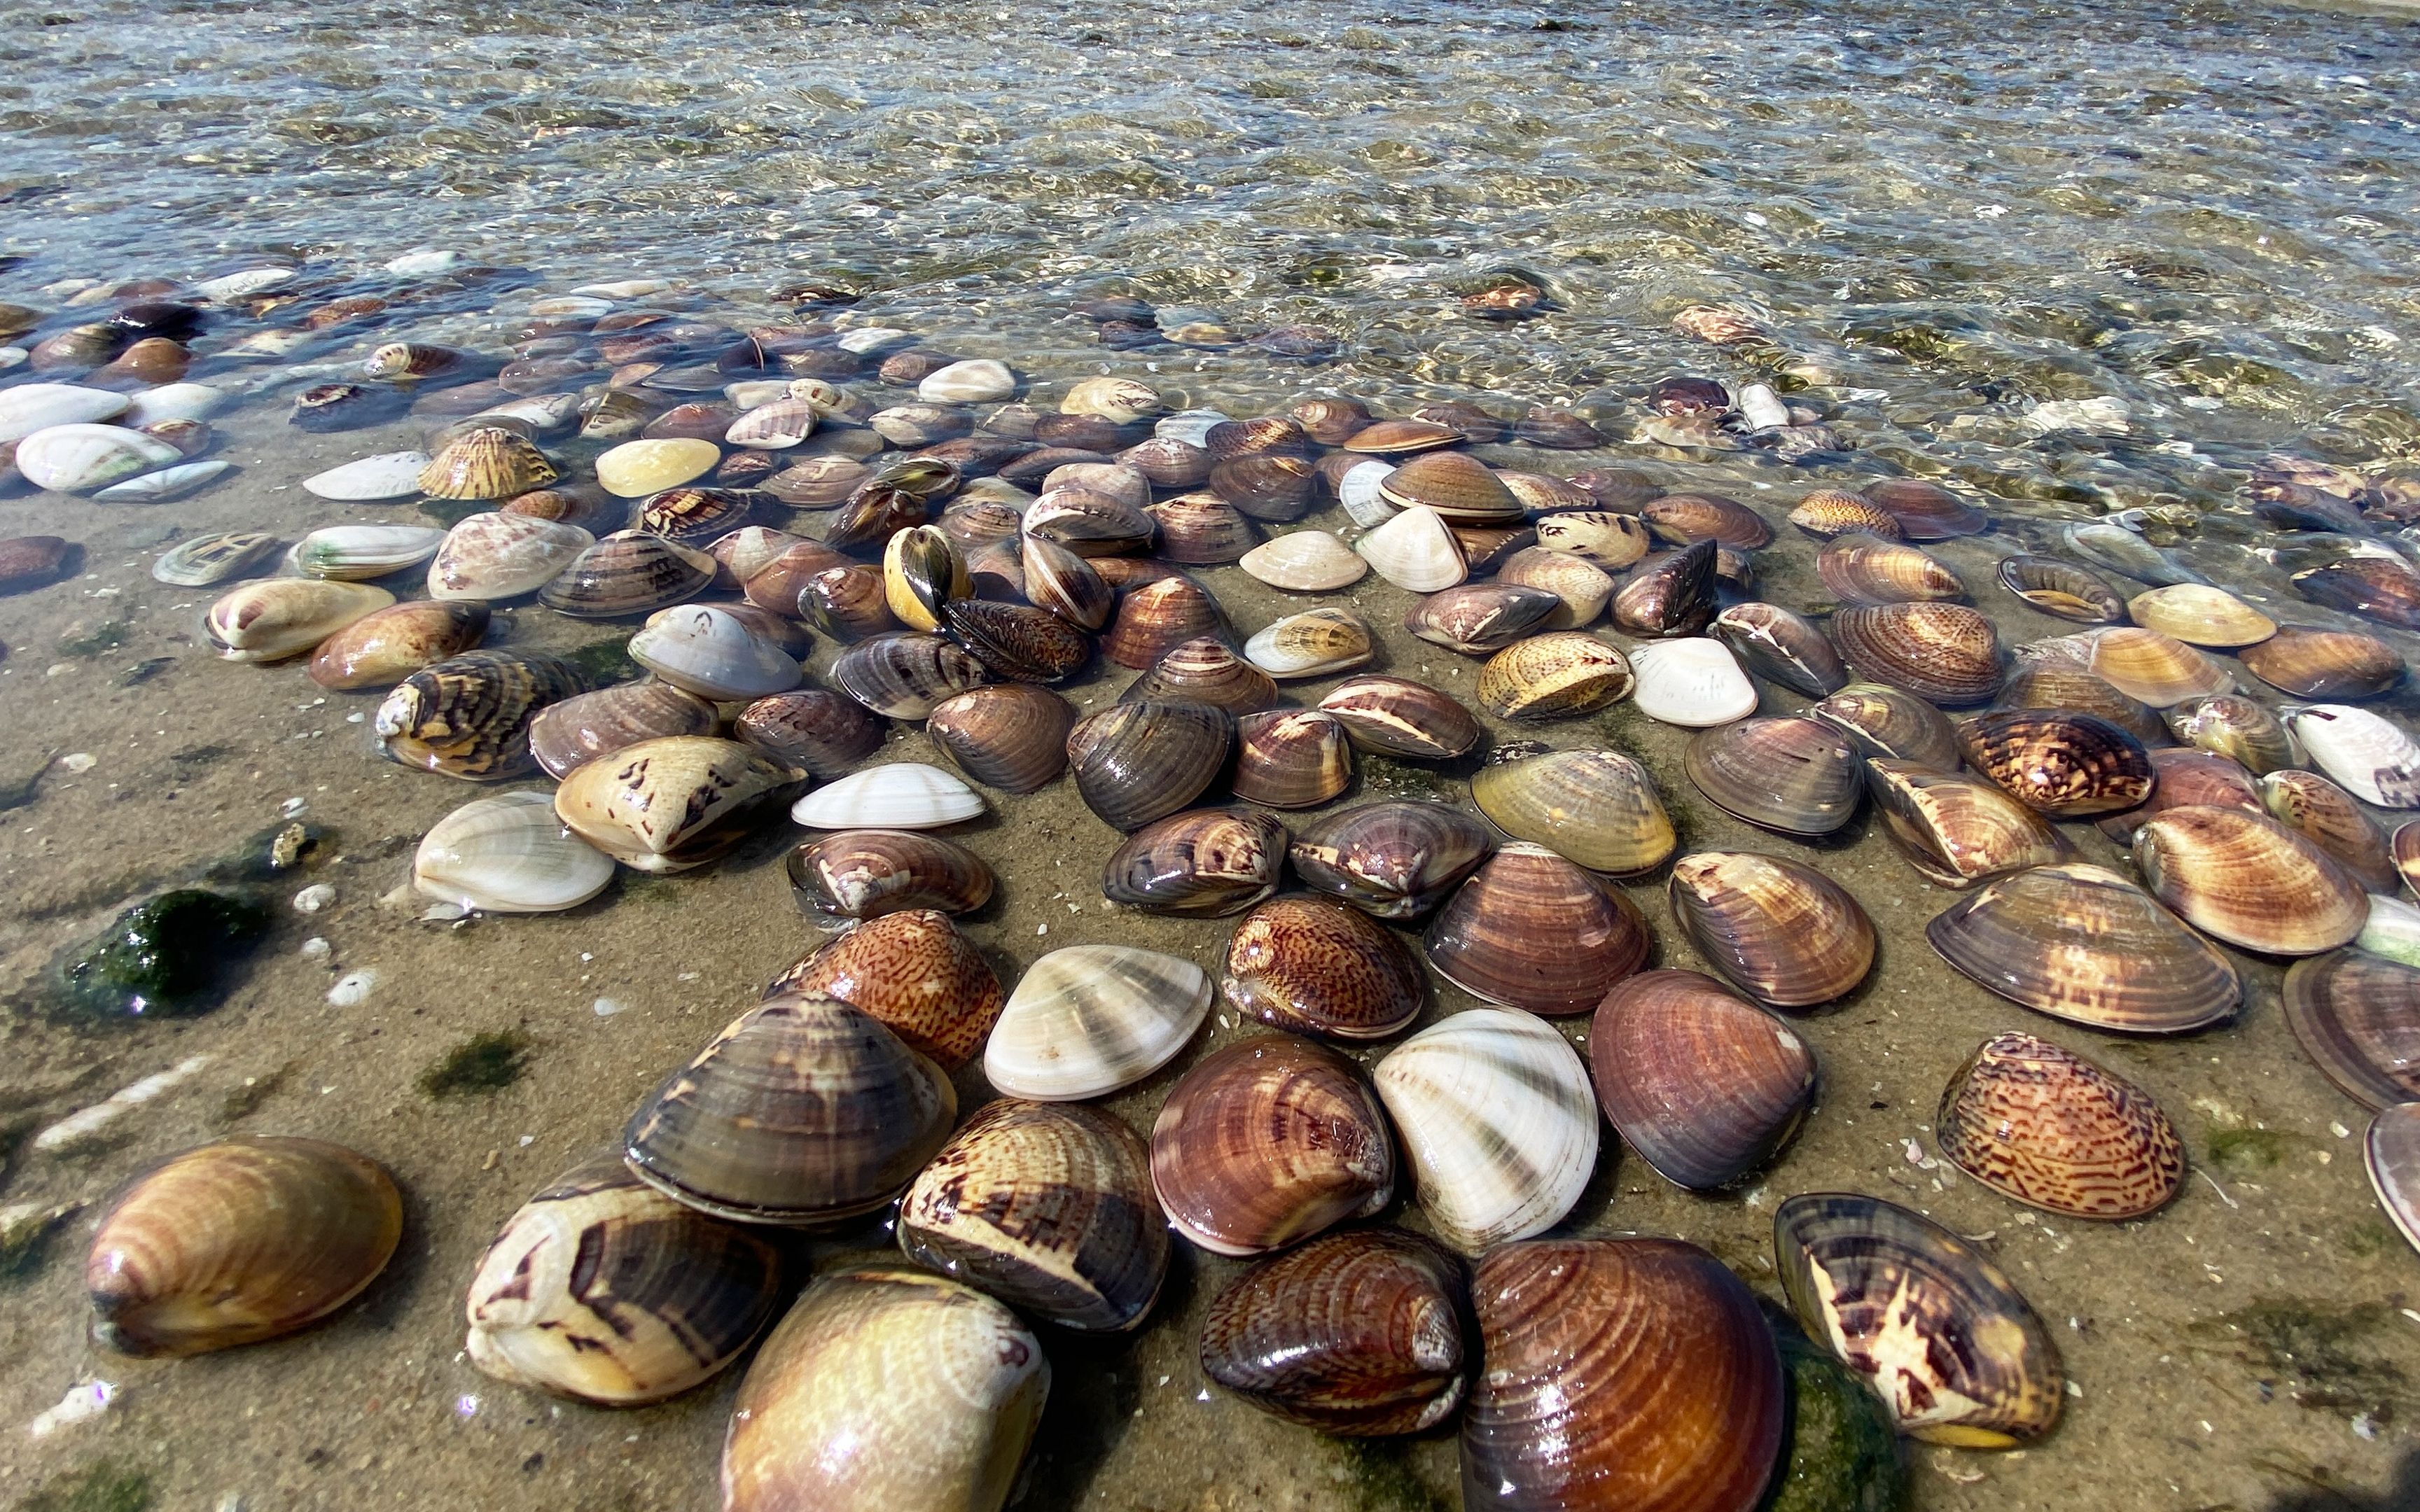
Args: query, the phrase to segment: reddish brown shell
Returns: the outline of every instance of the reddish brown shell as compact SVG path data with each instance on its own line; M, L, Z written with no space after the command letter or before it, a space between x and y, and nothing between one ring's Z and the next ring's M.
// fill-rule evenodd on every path
M1667 1179L1692 1190L1713 1190L1739 1180L1764 1164L1796 1131L1816 1093L1817 1069L1812 1048L1786 1024L1699 972L1661 969L1631 977L1609 991L1590 1023L1589 1052L1592 1080L1606 1116L1632 1149Z
M1402 938L1358 910L1321 899L1286 896L1261 904L1240 921L1229 943L1221 989L1226 1000L1240 1011L1280 1029L1345 1041L1384 1039L1410 1026L1426 998L1426 983L1417 957Z
M1674 864L1668 888L1672 912L1687 938L1721 975L1758 1000L1774 1007L1809 1007L1845 995L1866 978L1875 961L1876 936L1871 921L1854 898L1826 876L1799 862L1747 853L1707 852L1683 856Z
M2144 1089L2083 1057L2027 1033L2009 1032L1988 1039L1952 1077L1943 1096L1934 1128L1941 1153L1977 1180L2021 1202L2070 1216L2115 1221L2147 1215L2175 1197L2185 1177L2183 1146L2166 1116Z
M1427 958L1442 976L1481 999L1543 1014L1580 1013L1592 1010L1610 987L1643 965L1653 945L1644 916L1618 887L1543 846L1517 841L1500 848L1442 907L1424 936Z
M846 1002L879 1021L913 1049L954 1070L979 1054L1005 1002L999 980L980 952L944 913L925 908L888 913L864 921L792 965L766 988L767 998L799 992Z
M1923 601L1842 609L1831 621L1831 635L1850 665L1865 677L1909 690L1933 702L1952 706L1984 702L1999 689L2002 676L1996 630L1989 619L1969 607L1948 603Z

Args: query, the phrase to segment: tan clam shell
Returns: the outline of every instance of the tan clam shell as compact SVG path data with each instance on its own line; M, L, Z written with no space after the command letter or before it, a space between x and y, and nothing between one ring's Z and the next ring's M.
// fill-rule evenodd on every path
M1381 496L1401 509L1425 505L1450 523L1482 524L1520 520L1525 513L1519 501L1485 465L1464 452L1426 451L1408 458L1379 483ZM1353 439L1357 444L1371 436L1367 429ZM1363 451L1369 447L1349 444L1347 450ZM1459 432L1450 432L1457 441Z
M1494 578L1499 584L1538 589L1557 594L1563 607L1543 621L1544 628L1569 630L1590 625L1603 614L1614 593L1614 581L1602 567L1575 554L1534 545L1512 552L1497 565Z
M1651 546L1651 535L1637 516L1585 507L1544 515L1534 524L1539 548L1578 557L1605 569L1622 569L1634 564L1646 555Z
M2394 895L2399 879L2388 836L2348 792L2322 776L2297 768L2288 768L2267 774L2257 782L2260 802L2272 817L2311 839L2339 863L2368 892Z
M1683 933L1715 970L1747 995L1772 1007L1807 1008L1846 995L1864 980L1875 962L1876 937L1872 923L1855 899L1823 874L1798 862L1749 853L1703 851L1675 861L1668 887L1670 907Z
M1823 584L1847 603L1869 606L1902 603L1953 601L1966 596L1965 585L1953 569L1919 548L1869 536L1843 535L1826 545L1818 554L1817 568Z
M490 619L485 603L416 600L379 609L343 627L318 644L307 670L314 682L326 688L347 690L390 686L413 671L474 647L485 635Z
M1554 631L1521 640L1495 655L1481 668L1475 693L1479 705L1497 717L1511 719L1562 717L1591 712L1621 701L1637 684L1628 657L1618 647L1580 631Z
M2420 1100L2420 967L2350 949L2296 962L2285 977L2284 1004L2288 1024L2307 1056L2338 1089L2372 1110Z
M1301 530L1280 534L1245 554L1238 563L1244 571L1260 581L1289 592L1320 593L1343 588L1368 575L1372 563L1332 533L1316 530Z
M2231 649L2254 645L2270 639L2277 632L2276 623L2226 590L2206 584L2181 583L2152 589L2133 596L2127 609L2136 625L2165 634L2193 646Z
M1618 875L1636 874L1657 867L1676 849L1676 834L1653 779L1636 759L1610 749L1547 750L1531 742L1501 746L1471 780L1471 795L1481 812L1508 836L1547 847L1586 868Z
M1914 866L1929 879L1944 887L1962 887L2008 872L2064 861L2072 850L2050 822L1993 783L1970 776L1941 772L1916 764L1876 758L1867 762L1867 783L1894 840Z
M393 594L371 585L313 579L272 579L244 583L213 602L205 618L207 638L224 659L256 663L277 661L307 652L352 624L396 602Z
M556 791L555 806L566 827L623 863L642 872L667 872L686 870L712 861L744 839L762 812L806 778L802 771L776 764L748 746L709 736L681 735L641 741L574 769Z
M2133 860L2151 893L2195 926L2226 943L2276 955L2313 955L2347 944L2358 934L2368 918L2366 898L2358 883L2316 843L2267 816L2211 807L2186 806L2161 812L2137 829L2133 844Z
M1250 636L1243 649L1246 659L1271 677L1284 680L1317 677L1352 670L1368 662L1375 653L1375 640L1368 625L1353 610L1340 606L1325 606L1283 618Z
M2195 697L2231 692L2235 680L2225 669L2191 646L2157 630L2135 626L2109 626L2082 636L2088 648L2089 669L2129 695L2155 708L2165 708Z
M2002 683L1997 629L1986 616L1962 605L1942 602L1904 602L1845 609L1833 617L1830 632L1849 664L1867 678L1907 689L1935 703L1953 706L1984 702L1996 693Z
M2391 690L2403 678L2406 664L2402 656L2380 639L2356 632L2287 625L2260 644L2245 647L2239 655L2243 665L2262 681L2298 697L2326 701L2375 697Z
M2173 1126L2150 1096L2133 1084L2070 1051L2028 1034L2011 1031L1988 1039L1953 1075L1943 1095L1934 1128L1941 1153L1976 1180L2023 1203L2069 1216L2116 1221L2145 1216L2173 1199L2184 1181L2184 1149Z
M1788 517L1792 524L1818 538L1827 540L1846 534L1869 534L1890 542L1903 539L1904 533L1897 517L1856 492L1840 489L1818 489L1805 496Z

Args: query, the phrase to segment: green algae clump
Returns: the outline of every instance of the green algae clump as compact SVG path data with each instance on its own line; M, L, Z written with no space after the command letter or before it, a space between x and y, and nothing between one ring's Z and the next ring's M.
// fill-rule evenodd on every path
M457 1045L425 1070L417 1081L421 1090L434 1100L502 1090L513 1085L526 1072L526 1055L533 1041L518 1029L479 1034Z
M256 903L232 894L201 888L181 888L125 909L102 933L61 961L58 982L68 1005L76 1014L100 1020L195 1015L217 1006L227 966L268 933L269 912Z
M149 1475L109 1463L94 1465L82 1473L56 1476L19 1505L19 1512L143 1512L154 1503Z
M1896 1432L1880 1399L1853 1372L1793 1328L1775 1330L1791 1392L1791 1438L1762 1512L1899 1512L1907 1505L1908 1491Z

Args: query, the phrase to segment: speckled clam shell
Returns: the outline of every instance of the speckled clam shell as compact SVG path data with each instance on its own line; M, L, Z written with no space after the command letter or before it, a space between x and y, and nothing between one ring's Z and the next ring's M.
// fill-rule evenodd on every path
M569 697L539 710L530 722L530 748L541 768L559 780L582 764L613 754L641 741L678 735L706 735L714 733L720 721L712 702L652 678Z
M2308 1057L2340 1090L2371 1109L2420 1100L2420 968L2357 950L2340 950L2295 964L2286 976L2284 998L2288 1022Z
M1493 656L1481 669L1474 695L1481 707L1498 717L1520 720L1570 717L1591 712L1620 701L1634 689L1637 680L1630 659L1618 648L1582 631L1559 631L1537 635L1518 641Z
M2041 1438L2055 1426L2064 1399L2064 1369L2049 1332L2000 1268L1949 1230L1900 1206L1862 1195L1816 1193L1792 1197L1776 1211L1776 1260L1793 1310L1808 1333L1876 1390L1900 1431L1927 1443L1971 1448L2009 1448Z
M1715 970L1747 995L1771 1007L1806 1008L1844 996L1865 980L1875 960L1876 935L1870 920L1856 901L1829 878L1803 863L1749 853L1704 852L1683 856L1674 864L1668 887L1670 908L1684 935Z
M826 920L867 918L907 909L933 909L954 914L972 912L988 902L997 885L990 868L976 855L940 837L897 829L849 829L802 842L791 851L785 869L800 909L812 918Z
M790 966L768 986L767 996L797 992L844 1001L872 1015L913 1049L951 1071L970 1061L981 1049L1003 1006L1001 988L987 961L941 910L893 910L857 924Z
M1253 634L1243 648L1245 658L1264 673L1281 680L1319 677L1351 670L1368 662L1374 653L1374 640L1369 626L1351 609L1329 605L1287 617Z
M1862 795L1864 765L1851 744L1835 729L1809 717L1748 718L1699 733L1684 753L1683 767L1695 786L1720 808L1749 824L1786 834L1818 836L1835 832L1854 817Z
M1423 938L1426 957L1442 977L1481 999L1544 1014L1589 1012L1612 985L1642 965L1653 946L1645 918L1618 887L1543 846L1516 841L1500 848L1441 906Z
M1275 889L1286 857L1286 828L1271 815L1239 808L1215 808L1182 811L1147 824L1127 837L1103 863L1101 889L1111 903L1150 913L1183 917L1224 917L1262 903Z
M603 891L613 876L613 859L566 830L548 794L511 792L478 798L452 811L432 826L414 853L412 884L422 895L469 910L500 913L544 913L577 907Z
M784 1265L778 1246L759 1231L706 1215L643 1184L615 1158L584 1162L538 1193L512 1215L483 1256L466 1296L467 1353L476 1368L498 1380L599 1406L638 1406L664 1399L706 1381L735 1361L770 1322L783 1297Z
M2156 775L2146 749L2133 734L2099 716L2068 709L2038 710L2023 709L1988 712L1964 718L1958 727L1962 747L1970 765L2028 806L2058 818L2076 818L2133 808L2151 795Z
M1556 511L1537 518L1534 527L1538 546L1547 550L1575 556L1607 570L1624 569L1639 561L1651 548L1649 530L1637 517L1592 508Z
M2211 585L2185 583L2155 588L2137 594L2129 601L2128 610L2135 625L2174 637L2189 645L2221 649L2247 647L2267 640L2277 632L2276 623L2226 590Z
M723 1512L997 1512L1005 1504L1042 1416L1051 1373L1037 1339L1007 1306L954 1281L908 1269L860 1268L824 1276L812 1284L761 1349L740 1387L721 1458Z
M1274 899L1260 904L1239 922L1228 945L1220 988L1224 1000L1239 1012L1280 1029L1349 1042L1388 1038L1409 1026L1426 999L1426 984L1417 958L1406 942L1358 910L1324 900L1298 896Z
M799 684L803 674L799 664L778 647L759 638L734 614L713 606L689 605L658 615L628 640L627 655L659 679L703 698L720 701L751 700L787 690Z
M765 810L804 779L803 772L779 764L739 743L706 736L682 735L640 741L572 770L554 795L557 813L574 833L634 870L659 873L684 871L710 862L734 847L768 818Z
M2133 841L2133 858L2149 891L2194 926L2221 940L2248 949L2281 955L2314 955L2346 945L2359 933L2367 915L2360 884L2312 841L2263 815L2211 807L2190 806L2164 810L2141 825Z
M1850 665L1865 677L1911 691L1939 705L1955 706L1986 702L1999 688L2002 679L1997 633L1990 619L1963 605L1941 602L1902 602L1844 609L1832 618L1830 633Z
M881 828L913 830L945 827L975 817L985 811L983 798L954 774L924 763L893 763L863 769L800 797L791 810L792 820L804 827L830 829Z
M1473 1286L1484 1367L1473 1382L1462 1429L1463 1506L1521 1512L1593 1507L1637 1512L1745 1512L1761 1504L1786 1437L1788 1396L1777 1347L1754 1296L1716 1257L1693 1244L1666 1239L1584 1239L1507 1244L1478 1262Z
M552 580L595 543L595 536L579 527L524 515L489 511L467 517L452 528L430 563L427 588L432 598L502 600L534 593Z
M268 560L279 545L274 533L260 532L225 532L201 535L183 542L160 555L150 572L155 580L179 587L204 587L244 575Z
M1441 1241L1473 1256L1497 1243L1535 1234L1559 1221L1576 1203L1594 1167L1599 1141L1598 1116L1586 1068L1561 1033L1533 1015L1512 1009L1483 1008L1455 1013L1405 1041L1378 1062L1372 1075L1379 1096L1395 1123L1415 1177L1419 1203Z
M2303 757L2295 738L2270 708L2249 698L2229 694L2199 696L2165 710L2165 724L2178 739L2196 748L2233 761L2256 776L2302 764Z
M1830 641L1811 621L1779 606L1761 602L1732 605L1714 617L1709 632L1730 650L1747 671L1814 699L1838 692L1850 681L1848 670Z
M1930 880L1945 887L1964 887L1983 879L2029 867L2054 864L2069 858L2071 849L2049 821L1992 782L1965 775L1941 772L1911 763L1871 758L1867 764L1866 781L1893 838L1912 864Z
M1485 858L1495 843L1485 825L1457 810L1436 802L1389 800L1360 805L1324 815L1306 825L1289 847L1288 857L1305 886L1382 918L1413 918L1434 907Z
M1548 750L1530 742L1501 747L1471 779L1471 795L1482 813L1506 835L1544 846L1589 869L1622 876L1651 870L1671 856L1677 842L1673 825L1651 774L1635 759L1617 751L1598 749Z
M1851 684L1807 709L1808 716L1835 727L1850 738L1866 757L1900 760L1945 772L1956 771L1962 763L1954 727L1933 704L1905 688L1874 683Z
M1141 1138L1115 1117L1079 1106L1001 1099L979 1108L917 1178L900 1207L899 1245L911 1260L965 1281L1054 1324L1083 1332L1117 1332L1140 1326L1159 1294L1170 1262L1169 1233L1151 1185L1148 1149Z
M215 601L206 614L205 626L209 640L221 657L231 661L271 662L303 654L358 620L396 603L393 594L369 585L306 579L275 579L243 584Z
M1543 621L1546 628L1568 630L1590 625L1603 614L1614 593L1614 580L1601 566L1575 554L1534 546L1514 550L1496 565L1495 578L1499 584L1531 588L1555 594L1561 605Z
M2407 1241L2420 1250L2420 1102L2383 1107L2373 1119L2364 1139L2366 1169L2381 1207Z
M2075 1054L2028 1033L1998 1033L1982 1044L1953 1075L1944 1093L1934 1126L1941 1153L1978 1180L2023 1203L2069 1216L2116 1221L2148 1215L2173 1198L2184 1181L2184 1151L2177 1132L2152 1098L2139 1087Z
M692 1061L670 1073L642 1103L623 1131L624 1157L630 1169L649 1185L700 1211L747 1222L800 1227L833 1222L880 1208L900 1193L943 1142L955 1113L955 1095L946 1075L861 1010L826 998L790 994L763 1002L734 1020Z
M1012 1096L1045 1102L1079 1101L1107 1095L1144 1079L1171 1060L1193 1039L1208 1013L1213 995L1211 977L1199 966L1180 958L1125 945L1084 945L1056 949L1032 963L1013 991L985 1049L984 1072L994 1087Z
M1741 1179L1765 1164L1795 1133L1815 1095L1817 1071L1813 1049L1780 1019L1735 995L1711 978L1691 971L1663 970L1634 975L1610 991L1590 1024L1589 1057L1600 1104L1628 1145L1668 1180L1691 1190L1715 1190Z
M2286 727L2327 775L2366 802L2388 809L2420 809L2420 746L2404 728L2368 710L2344 704L2314 704L2295 709L2286 716Z
M301 1329L332 1314L359 1294L382 1271L402 1235L402 1204L396 1186L380 1165L349 1149L314 1139L234 1137L183 1150L135 1179L113 1202L95 1232L83 1273L98 1341L123 1354L184 1356L266 1340Z
M388 695L372 717L372 729L386 755L404 765L469 780L496 782L525 775L536 765L527 740L531 720L543 707L586 690L585 681L576 667L541 652L472 651L438 661L411 673Z

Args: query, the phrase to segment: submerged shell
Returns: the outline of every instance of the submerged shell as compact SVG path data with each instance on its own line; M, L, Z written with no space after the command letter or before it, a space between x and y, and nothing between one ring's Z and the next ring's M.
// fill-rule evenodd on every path
M2326 700L2373 698L2391 690L2404 677L2405 661L2394 649L2377 638L2353 632L2288 625L2279 629L2272 639L2240 653L2242 663L2262 681L2298 697Z
M1066 740L1078 713L1065 698L1031 683L1014 682L969 689L935 705L925 723L928 736L958 766L975 779L1016 795L1033 792L1056 779L1067 764Z
M2103 579L2087 569L2055 558L2019 554L2002 559L1996 570L1998 579L2008 591L2041 612L2062 619L2085 624L2106 625L2121 623L2127 615L2126 600Z
M2307 1055L2342 1092L2374 1110L2403 1102L2420 1102L2420 968L2357 950L2342 950L2296 963L2286 976L2284 1000L2288 1023Z
M799 798L790 810L793 821L805 827L839 830L863 828L918 830L943 827L976 817L985 811L984 800L958 777L940 768L919 763L892 763L862 769Z
M2027 805L2059 818L2075 818L2133 808L2151 795L2155 774L2148 753L2135 736L2102 717L2076 710L2016 710L1990 712L1967 717L1958 728L1968 764Z
M1828 544L1819 552L1817 565L1822 581L1845 603L1863 606L1950 601L1965 597L1965 585L1953 569L1918 548L1867 536L1848 535Z
M2366 1164L2373 1188L2382 1210L2415 1250L2420 1250L2420 1103L2397 1104L2381 1110L2372 1120L2365 1138Z
M2222 588L2198 584L2176 584L2143 592L2129 601L2129 611L2135 625L2172 636L2189 645L2225 649L2246 647L2267 640L2277 632L2276 623Z
M831 779L855 772L861 761L882 746L888 726L854 700L824 689L800 689L776 694L751 702L734 722L734 736L789 765L800 767L818 779Z
M715 859L737 845L765 816L765 810L804 779L802 771L779 764L737 742L699 735L676 735L637 742L571 771L555 793L556 811L574 833L624 864L643 872L658 873L688 870Z
M2114 1221L2144 1216L2173 1199L2184 1180L2184 1151L2176 1130L2145 1090L2075 1054L2028 1034L2011 1032L1991 1037L1954 1073L1942 1098L1934 1127L1941 1153L1975 1179L2016 1200L2064 1215Z
M1856 813L1863 785L1862 762L1845 737L1818 720L1802 717L1750 718L1699 733L1684 754L1684 770L1700 792L1723 809L1747 823L1786 834L1817 836L1834 833Z
M470 780L497 781L526 775L535 764L528 739L531 721L542 708L586 690L585 680L576 668L555 657L537 652L471 651L435 662L411 674L381 702L371 722L384 753L401 764Z
M1528 637L1494 655L1481 669L1474 696L1481 706L1500 718L1531 719L1571 717L1606 707L1630 693L1637 682L1632 664L1620 649L1583 631L1558 631Z
M1895 841L1920 872L1940 886L1959 887L2012 871L2060 862L2071 853L2068 843L2048 821L1996 784L1965 775L1942 772L1915 764L1875 757L1867 763L1867 782Z
M1356 1062L1335 1050L1289 1035L1267 1033L1225 1046L1200 1059L1171 1088L1155 1124L1151 1144L1152 1181L1171 1227L1188 1241L1214 1253L1244 1257L1283 1247L1350 1218L1370 1215L1384 1208L1394 1191L1394 1154L1385 1115Z
M117 482L178 462L183 455L177 447L133 429L116 425L80 423L51 425L34 432L15 443L14 465L17 471L38 487L77 494L90 494Z
M844 650L830 665L829 677L834 686L874 713L892 718L915 720L927 718L934 708L948 699L988 681L986 669L960 645L936 636L914 632L893 632L874 636Z
M1925 933L1934 948L1951 965L1991 991L2037 1011L2099 1029L2135 1034L2185 1034L2228 1021L2242 999L2242 985L2229 962L2139 887L2102 867L2072 863L2038 867L1993 880L1931 920Z
M2288 714L2285 723L2320 768L2340 784L2368 803L2390 809L2420 809L2420 745L2401 727L2370 711L2346 704L2316 704L2299 708Z
M2198 697L2166 710L2165 724L2177 738L2198 749L2233 761L2256 776L2297 764L2301 757L2294 739L2281 721L2267 707L2248 698L2228 694Z
M2318 774L2291 768L2267 774L2257 784L2261 804L2273 817L2307 837L2328 853L2369 892L2394 895L2399 879L2387 835L2346 791Z
M322 528L306 534L296 546L291 558L296 570L308 577L343 581L357 581L383 577L408 569L432 558L448 532L432 527L365 525Z
M273 553L279 542L273 533L256 531L208 533L183 542L160 556L150 571L155 580L180 587L204 587L247 573Z
M434 498L460 501L500 501L547 486L561 475L536 446L517 432L498 426L482 426L466 431L437 452L417 477L419 490Z
M1813 1049L1782 1021L1697 971L1661 970L1636 975L1612 988L1590 1023L1589 1056L1598 1100L1623 1140L1666 1179L1691 1190L1718 1190L1763 1165L1796 1132L1816 1094L1817 1070Z
M586 548L539 592L539 601L551 610L580 618L613 618L650 612L688 601L714 580L717 564L713 557L654 533L628 531L613 532Z
M2002 677L1996 629L1989 619L1966 606L1941 602L1916 602L1845 609L1832 618L1831 633L1848 662L1866 677L1907 689L1935 703L1952 706L1983 702L1998 691Z
M627 656L663 681L706 699L723 701L752 700L795 687L804 674L799 663L777 646L763 640L734 613L713 606L687 605L655 616L627 642Z
M1238 563L1246 573L1271 586L1291 592L1320 593L1343 588L1368 575L1372 564L1331 532L1306 529L1280 534L1246 553Z
M1471 779L1471 795L1482 813L1508 836L1540 844L1589 869L1623 876L1651 870L1670 856L1677 842L1674 828L1653 780L1643 765L1625 754L1605 749L1547 750L1529 742L1501 747Z
M2119 625L2086 633L2090 670L2129 695L2155 708L2165 708L2193 698L2231 691L2234 679L2225 669L2193 647L2153 629Z
M1305 885L1383 918L1414 918L1435 905L1486 856L1494 842L1484 824L1439 802L1387 801L1360 805L1321 817L1306 826L1289 847L1288 857Z
M2366 918L2366 898L2358 883L2311 840L2261 814L2211 807L2190 806L2165 810L2145 823L2134 835L2132 856L2149 888L2159 900L2205 933L2244 949L2283 955L2314 955L2348 943L2359 933Z
M574 908L601 893L613 877L614 861L564 828L548 794L513 791L478 798L454 810L433 825L415 851L412 872L414 887L422 895L469 910L500 913L541 913Z
M1898 760L1946 772L1959 769L1960 754L1954 727L1932 703L1905 688L1870 683L1850 685L1808 709L1809 716L1834 727L1849 737L1867 757Z
M1590 1011L1614 983L1638 969L1652 949L1646 918L1620 889L1544 846L1517 841L1501 848L1467 880L1438 912L1424 936L1425 954L1438 973L1475 996L1544 1015Z
M2071 709L2098 716L2131 733L2147 748L2165 745L2170 732L2160 715L2088 671L2064 663L2036 662L2021 666L2008 678L1994 705L1994 709Z
M1725 609L1711 621L1709 632L1730 649L1750 671L1815 699L1837 693L1849 683L1849 673L1837 650L1812 622L1777 605L1751 601Z
M1669 903L1683 933L1715 970L1749 995L1772 1007L1805 1008L1830 1001L1852 992L1870 971L1877 951L1874 926L1855 899L1820 872L1799 862L1747 853L1702 852L1677 860L1668 886Z
M1464 580L1466 571L1462 549L1437 512L1422 505L1404 509L1361 537L1351 548L1388 582L1410 592L1427 594L1451 587ZM1523 581L1518 577L1502 580Z
M1107 1095L1143 1079L1173 1058L1194 1037L1207 1016L1214 991L1209 974L1187 960L1129 946L1083 945L1055 950L1033 961L1010 995L985 1051L984 1072L994 1087L1012 1096L1045 1102L1079 1101Z

